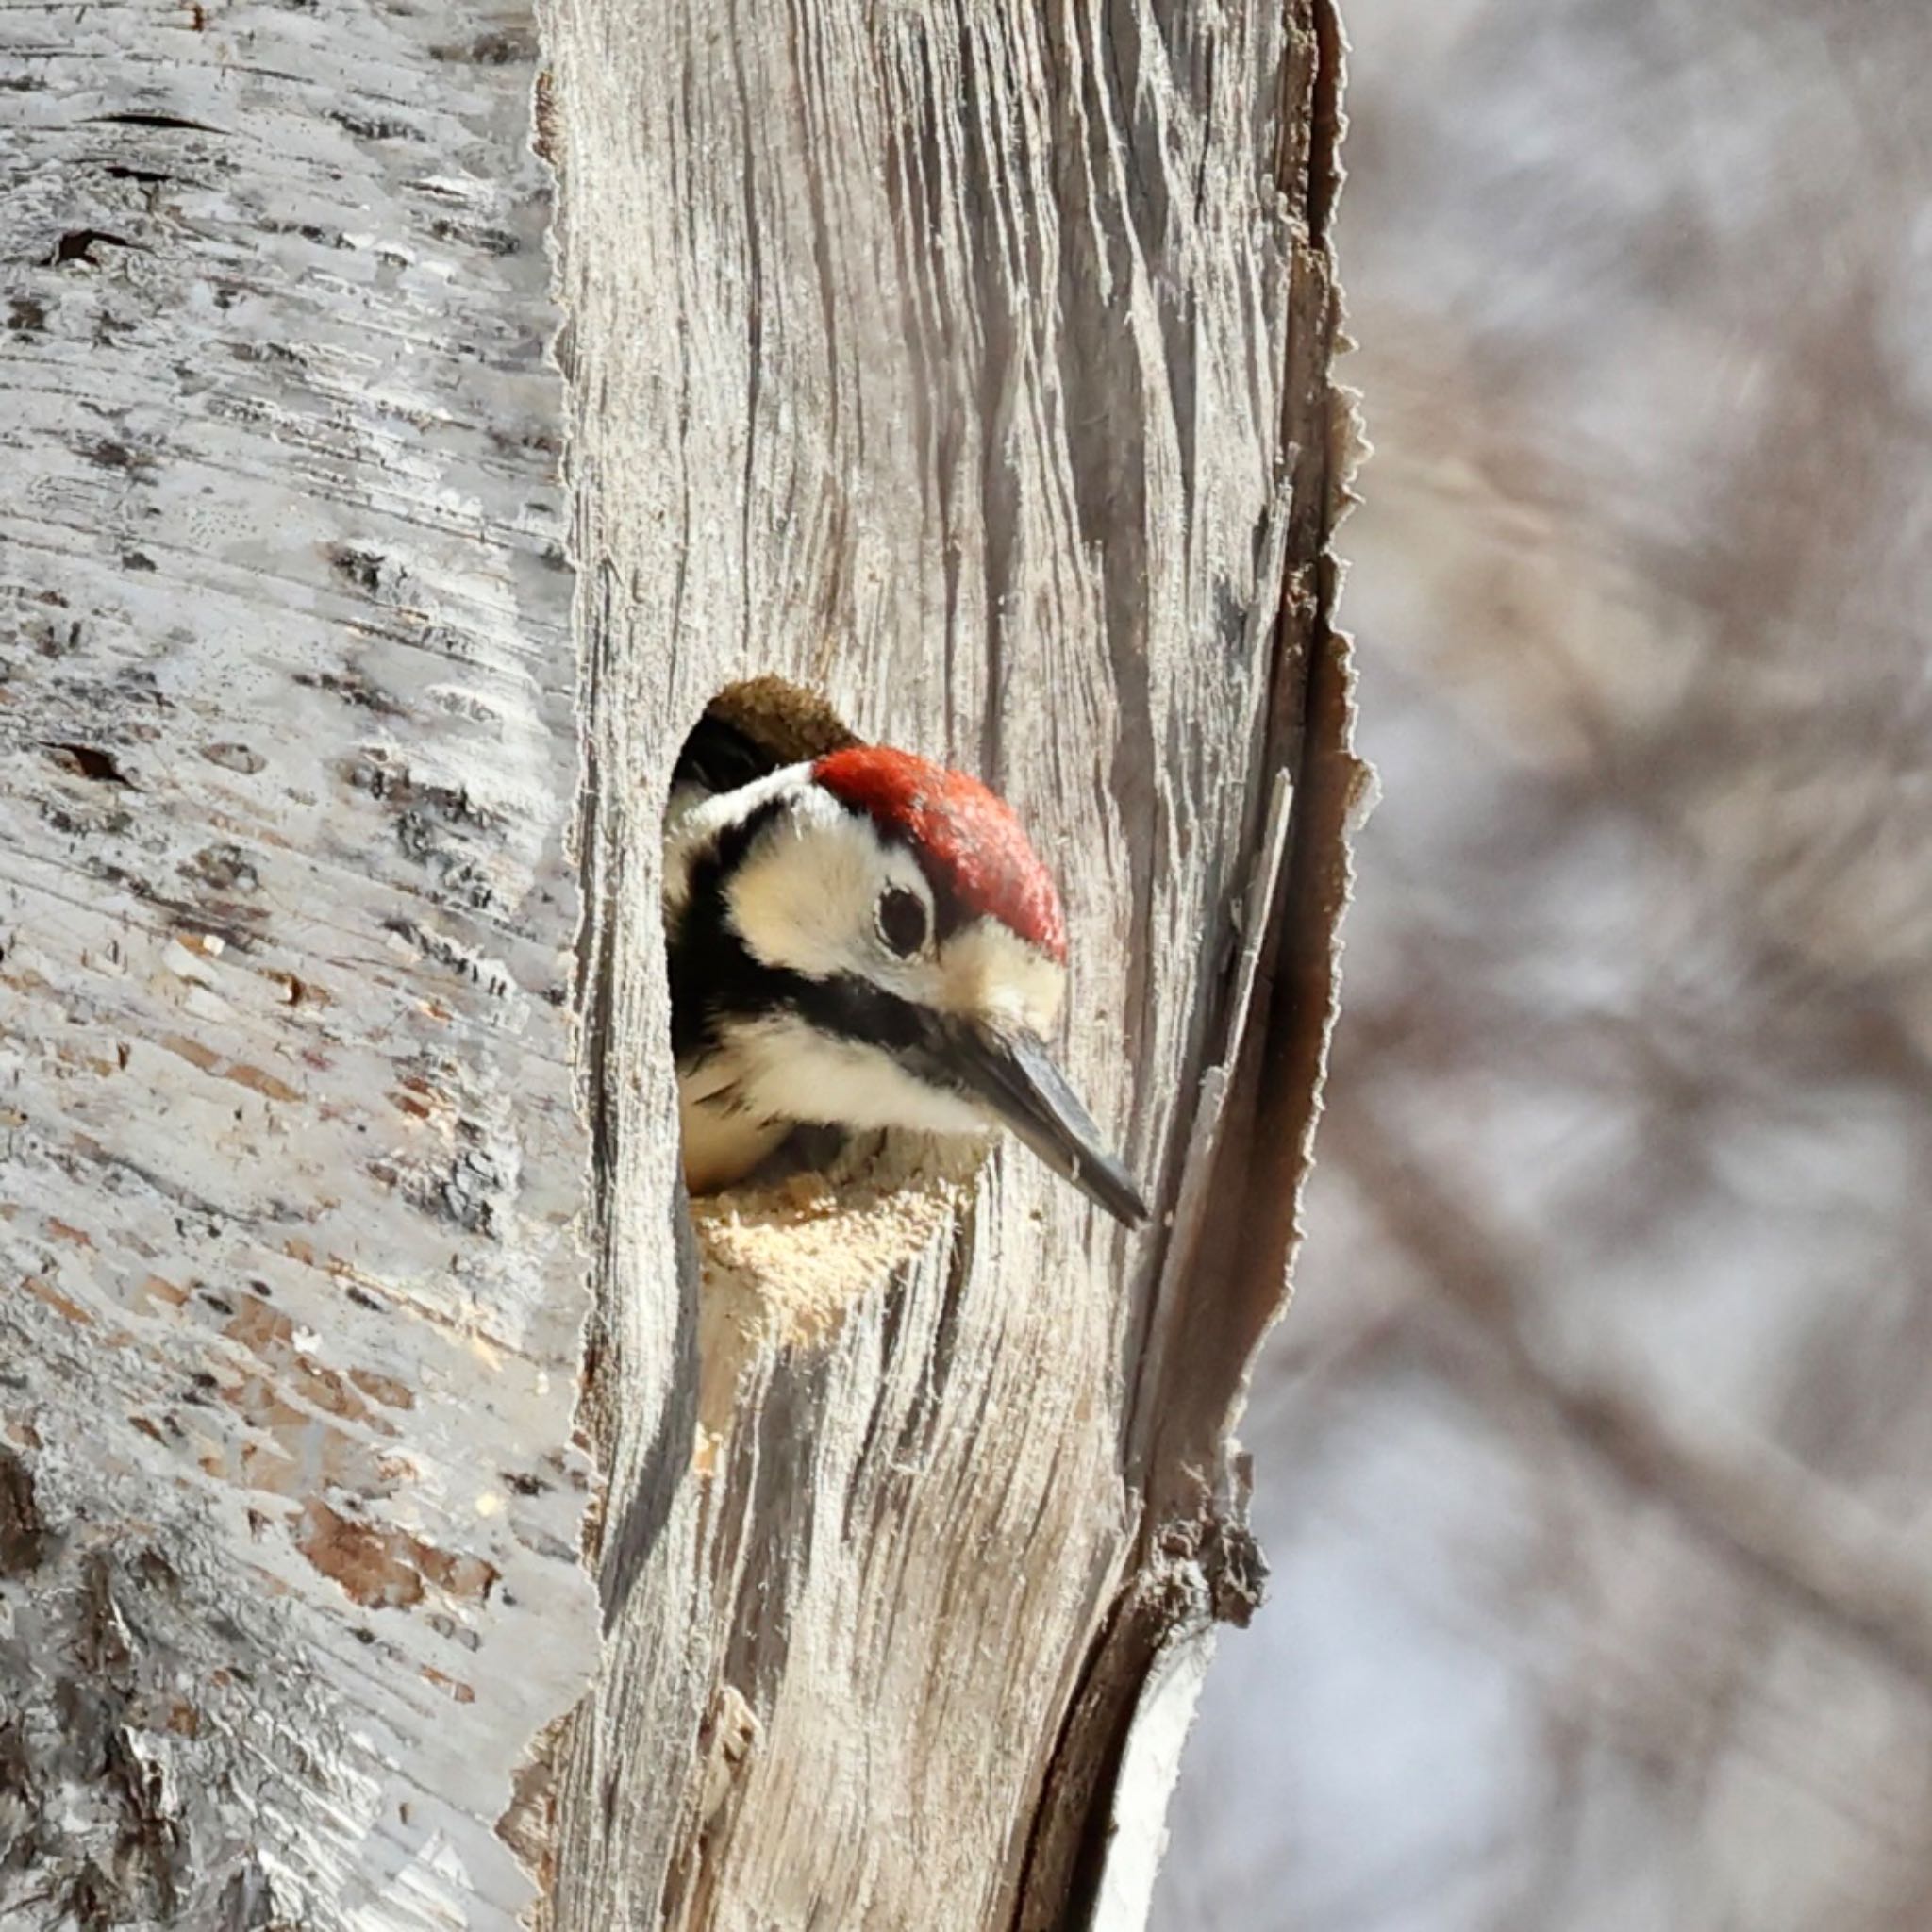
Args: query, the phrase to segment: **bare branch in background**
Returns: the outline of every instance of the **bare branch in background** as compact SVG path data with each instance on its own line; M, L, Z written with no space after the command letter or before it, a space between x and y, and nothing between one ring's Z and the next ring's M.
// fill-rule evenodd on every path
M1932 1407L1923 1393L1932 1340L1932 682L1925 674L1932 545L1931 131L1919 93L1932 22L1912 4L1381 0L1352 12L1351 178L1340 233L1374 459L1344 543L1382 805L1369 825L1296 1317L1262 1374L1248 1431L1275 1598L1210 1683L1182 1788L1159 1925L1377 1932L1625 1932L1632 1926L1923 1932L1932 1893Z

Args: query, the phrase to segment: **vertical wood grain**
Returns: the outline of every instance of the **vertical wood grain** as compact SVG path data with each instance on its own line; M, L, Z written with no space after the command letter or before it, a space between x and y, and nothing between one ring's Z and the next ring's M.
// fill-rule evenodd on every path
M1280 1304L1303 1132L1255 1150L1261 1064L1303 1041L1280 1118L1307 1121L1319 1067L1346 763L1345 703L1306 739L1310 661L1331 652L1324 549L1341 497L1348 426L1326 375L1336 322L1324 224L1332 185L1338 37L1314 0L1187 5L779 0L554 0L547 12L590 750L584 859L593 915L583 991L600 1243L593 1400L625 1572L605 1673L562 1753L558 1926L998 1926L1024 1909L1052 1924L1086 1888L1141 1680L1174 1624L1243 1608L1255 1584L1227 1435L1248 1354ZM1239 1301L1200 1307L1202 1274L1160 1228L1132 1241L1024 1158L1002 1155L959 1206L808 1332L784 1317L784 1276L733 1341L723 1426L706 1426L707 1259L679 1208L658 895L658 820L676 742L719 687L764 672L823 691L857 730L978 769L1009 794L1061 873L1074 939L1070 1071L1170 1208L1192 1141L1217 1186L1275 1187L1279 1210L1214 1229L1214 1261L1245 1260ZM1253 1028L1229 1038L1242 903L1269 926ZM1270 845L1268 802L1284 767L1320 802L1318 841ZM1218 1065L1227 1131L1196 1135L1204 1081ZM1257 878L1269 849L1288 852L1278 885ZM1290 922L1307 972L1281 971Z

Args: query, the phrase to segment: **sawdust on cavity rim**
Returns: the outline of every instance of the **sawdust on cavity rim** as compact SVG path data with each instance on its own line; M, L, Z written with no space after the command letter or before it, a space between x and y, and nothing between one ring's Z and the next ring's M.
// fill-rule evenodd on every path
M986 1149L969 1141L953 1149L937 1142L908 1158L887 1151L865 1160L840 1161L830 1172L801 1172L692 1198L691 1216L701 1253L707 1323L727 1326L746 1341L808 1344L825 1338L854 1303L949 1227Z
M894 1274L947 1234L986 1151L980 1143L927 1141L920 1151L889 1148L867 1160L846 1157L830 1173L804 1172L692 1198L691 1208L700 1256L698 1411L692 1449L692 1470L703 1478L716 1474L740 1414L741 1381L754 1365L779 1351L823 1346L834 1337L850 1312L870 1295L892 1291Z

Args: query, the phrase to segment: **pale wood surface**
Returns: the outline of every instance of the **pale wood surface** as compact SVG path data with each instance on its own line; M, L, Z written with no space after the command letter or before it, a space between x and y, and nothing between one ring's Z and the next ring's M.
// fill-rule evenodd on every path
M594 813L585 851L597 925L584 993L599 1154L598 1419L614 1472L605 1583L621 1599L608 1669L563 1755L560 1927L970 1927L1062 1922L1108 1807L1108 1771L1147 1667L1175 1626L1241 1609L1254 1584L1224 1439L1248 1354L1281 1303L1292 1191L1324 1016L1343 731L1339 692L1326 701L1305 886L1260 887L1274 772L1299 759L1310 643L1328 651L1323 565L1347 431L1326 378L1335 314L1322 227L1332 192L1334 32L1317 6L879 4L685 6L554 0L548 127L559 172ZM770 671L824 691L855 729L980 770L1018 805L1063 876L1074 947L1070 1072L1169 1208L1191 1136L1205 1223L1131 1241L1020 1155L1003 1155L966 1205L883 1230L854 1208L841 1285L805 1293L777 1237L762 1277L718 1270L702 1289L680 1240L657 892L658 815L677 739L721 684ZM1225 1053L1242 901L1266 929L1222 1140L1197 1124L1204 1073ZM1274 1001L1291 889L1309 943ZM1265 1144L1254 1141L1261 1085L1281 1103Z
M508 1926L531 1889L493 1827L532 1730L575 1697L594 1663L593 1596L575 1558L590 1463L572 1444L585 1275L570 1232L588 1157L573 1104L568 992L577 891L564 856L578 764L548 271L548 176L527 146L535 35L512 8L109 4L10 8L0 21L0 1925Z

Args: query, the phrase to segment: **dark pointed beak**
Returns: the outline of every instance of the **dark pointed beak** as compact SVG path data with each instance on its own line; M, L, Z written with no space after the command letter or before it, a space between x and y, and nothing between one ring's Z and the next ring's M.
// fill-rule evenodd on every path
M1147 1220L1149 1211L1124 1164L1108 1150L1094 1123L1037 1037L1027 1034L1002 1036L966 1025L949 1041L952 1074L1048 1166L1072 1182L1125 1226L1135 1229Z

